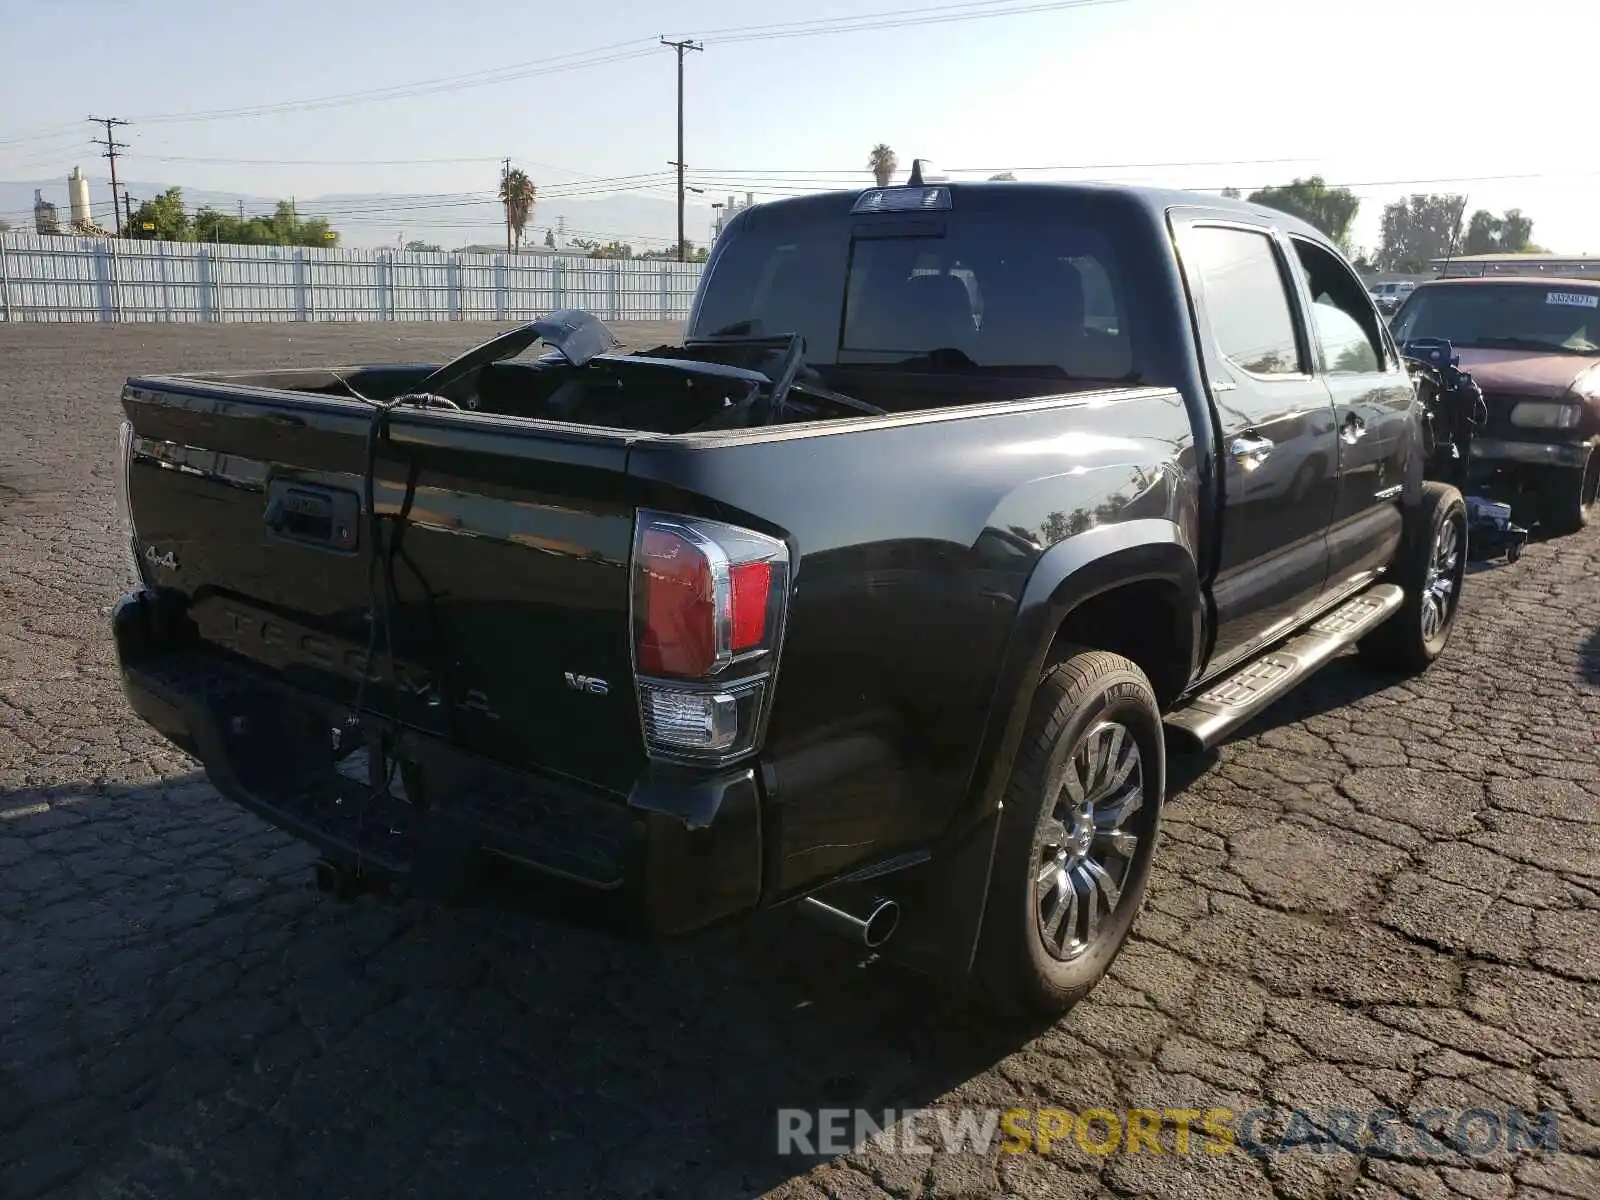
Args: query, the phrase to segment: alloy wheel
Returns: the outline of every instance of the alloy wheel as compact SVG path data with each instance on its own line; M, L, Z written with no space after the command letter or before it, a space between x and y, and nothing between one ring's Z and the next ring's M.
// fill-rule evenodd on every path
M1123 883L1141 840L1148 832L1144 801L1144 764L1136 738L1124 724L1105 720L1089 729L1069 760L1055 804L1043 815L1036 840L1035 905L1037 932L1047 951L1058 960L1072 960L1086 953L1121 900Z
M1462 520L1453 514L1443 522L1437 531L1422 590L1421 605L1421 630L1424 641L1432 642L1447 628L1454 614L1459 598L1464 546Z

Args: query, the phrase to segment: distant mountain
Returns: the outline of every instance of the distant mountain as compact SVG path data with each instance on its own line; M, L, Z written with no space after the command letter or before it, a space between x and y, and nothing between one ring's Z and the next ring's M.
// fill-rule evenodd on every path
M498 204L491 200L463 203L453 196L340 193L296 198L297 209L305 216L326 216L346 247L396 246L400 241L423 240L451 250L472 243L502 243L504 234ZM676 235L676 205L671 199L628 193L539 201L524 240L542 243L547 229L555 228L563 218L568 238L632 242L639 251L671 245ZM35 188L57 206L61 220L69 219L69 206L65 178L0 183L0 215L17 230L31 230ZM173 186L181 186L186 205L237 211L241 204L248 214L269 212L280 197L192 188L173 183L132 180L125 185L137 204ZM703 200L685 207L685 235L692 243L706 244L714 212ZM96 220L109 226L111 199L104 180L91 184L91 207Z

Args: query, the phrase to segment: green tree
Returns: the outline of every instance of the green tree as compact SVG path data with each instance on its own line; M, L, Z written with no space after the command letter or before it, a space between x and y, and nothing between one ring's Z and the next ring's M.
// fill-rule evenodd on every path
M866 166L873 175L877 186L886 187L892 179L899 162L894 152L886 143L879 143L870 151Z
M1239 189L1229 186L1222 189L1221 194L1223 198L1232 199L1238 199L1242 197Z
M190 239L205 242L259 245L290 245L314 247L328 247L337 244L337 238L324 218L301 218L291 201L279 201L269 216L240 217L205 206L196 212L191 223Z
M1262 189L1250 194L1250 201L1296 216L1315 227L1341 248L1348 247L1349 231L1360 205L1359 199L1350 189L1329 187L1319 174L1306 179L1296 179L1287 185Z
M1427 270L1430 261L1460 252L1464 198L1456 195L1438 194L1415 194L1384 206L1381 224L1381 241L1376 263L1381 270L1420 274Z
M421 253L437 253L442 252L442 247L438 244L434 244L419 240L413 240L406 243L404 247L406 252Z
M683 246L682 260L692 262L705 262L708 256L708 249L704 247L696 247L692 241L685 239ZM677 247L669 247L658 250L647 251L637 256L641 259L659 260L663 259L675 261L679 259L679 253Z
M1015 181L1016 177L1012 171L1006 171L988 177L990 181Z
M544 240L544 245L549 248L555 248L556 244L554 229L547 228Z
M1532 241L1533 221L1529 218L1525 217L1519 209L1508 209L1504 215L1500 243L1503 252L1537 252L1540 248L1534 245Z
M1463 245L1463 253L1472 255L1490 253L1498 250L1503 221L1487 210L1481 209L1473 213L1468 223Z
M10 222L0 217L0 235L9 232L12 227Z
M512 168L502 177L499 198L506 210L507 218L518 248L527 224L533 213L537 196L537 188L526 173L519 168Z
M614 240L610 243L602 244L597 239L587 238L572 239L570 244L572 248L583 251L590 259L630 259L635 257L633 247L629 244ZM667 251L643 255L640 257L676 258L675 252Z
M192 225L179 188L173 186L152 200L143 201L133 213L129 237L173 241L187 241L192 239Z
M1487 210L1481 209L1474 212L1469 221L1462 249L1464 254L1512 253L1538 252L1539 248L1532 243L1533 221L1522 214L1521 209L1509 209L1499 218Z

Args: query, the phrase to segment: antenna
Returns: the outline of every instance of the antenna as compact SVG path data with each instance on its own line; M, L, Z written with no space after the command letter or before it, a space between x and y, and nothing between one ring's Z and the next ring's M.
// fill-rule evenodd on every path
M1440 271L1440 278L1447 278L1456 243L1460 239L1462 232L1462 224L1469 197L1464 194L1461 199L1461 204L1447 243L1447 253Z

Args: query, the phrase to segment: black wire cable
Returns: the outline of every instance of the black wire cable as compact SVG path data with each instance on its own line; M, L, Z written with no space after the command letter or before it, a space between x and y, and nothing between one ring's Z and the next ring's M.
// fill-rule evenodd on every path
M402 534L415 498L418 467L412 464L393 536L384 544L382 520L376 505L376 474L379 445L387 434L389 419L394 410L405 405L461 411L451 399L430 393L407 393L388 400L376 400L364 395L335 370L333 376L351 395L372 409L365 440L362 498L367 518L366 576L370 625L360 680L346 727L360 729L360 717L377 650L380 626L394 702L387 718L389 742L395 753L385 752L381 735L379 742L384 764L383 782L374 784L357 812L355 874L359 877L363 860L365 814L374 800L391 789L399 763L399 749L404 732L398 716L399 676L394 646L393 613L399 601L393 561L398 554L423 587L436 637L440 632L432 592L413 560L401 549ZM451 700L450 673L447 668L438 674L447 721L454 733L454 706ZM371 748L368 748L369 781L371 785Z

